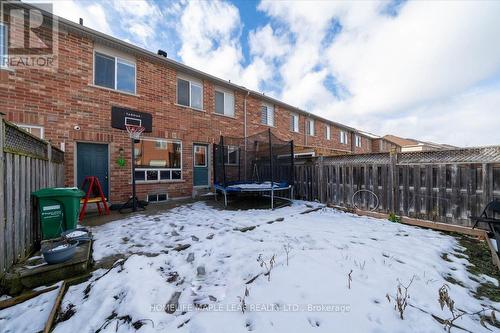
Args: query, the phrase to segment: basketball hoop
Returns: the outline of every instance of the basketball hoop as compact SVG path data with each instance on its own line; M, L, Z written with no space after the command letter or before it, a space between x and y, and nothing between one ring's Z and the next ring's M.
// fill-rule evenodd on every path
M126 128L130 138L136 140L138 140L143 132L145 131L145 127L141 126L133 125L126 125Z

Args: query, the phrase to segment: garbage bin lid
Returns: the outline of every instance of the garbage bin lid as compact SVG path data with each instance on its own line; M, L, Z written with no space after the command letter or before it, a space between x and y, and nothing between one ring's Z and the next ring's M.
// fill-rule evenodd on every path
M82 197L86 194L85 193L79 189L75 187L70 187L66 188L47 188L41 189L32 193L35 197L41 198L46 197Z

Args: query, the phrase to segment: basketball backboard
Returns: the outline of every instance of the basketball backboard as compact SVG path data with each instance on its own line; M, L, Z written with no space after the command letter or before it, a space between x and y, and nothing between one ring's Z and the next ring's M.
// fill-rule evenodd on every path
M152 132L152 115L148 113L142 112L137 111L125 108L113 106L111 112L111 127L119 129L126 130L126 125L144 126L146 132Z

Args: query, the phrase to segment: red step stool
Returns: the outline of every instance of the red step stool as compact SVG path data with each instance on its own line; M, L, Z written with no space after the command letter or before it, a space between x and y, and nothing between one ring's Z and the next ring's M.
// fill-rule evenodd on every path
M110 213L105 196L104 195L99 181L97 177L93 176L86 176L81 187L81 188L86 194L84 198L80 202L83 206L80 212L79 217L79 221L82 221L86 213L87 203L96 203L99 215L103 215L103 208L106 215ZM101 204L104 206L101 208ZM86 185L88 187L86 190Z

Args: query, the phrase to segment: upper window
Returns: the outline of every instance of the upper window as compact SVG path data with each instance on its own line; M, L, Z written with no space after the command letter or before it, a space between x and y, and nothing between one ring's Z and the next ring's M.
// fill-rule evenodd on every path
M361 136L357 135L355 137L355 143L356 147L361 147L362 145L362 140Z
M7 67L8 61L8 28L6 24L2 23L0 23L0 67Z
M347 132L343 131L340 131L340 143L342 144L346 144L348 143L348 139Z
M215 113L233 117L234 115L234 94L230 92L217 88L216 87L215 94Z
M137 181L152 181L150 182L169 180L176 180L181 179L182 142L159 139L142 138L134 144L136 160L135 161L135 177Z
M332 139L331 138L331 129L330 125L325 125L325 138L328 140Z
M314 136L315 134L315 130L314 121L313 119L309 119L308 121L307 119L307 128L306 126L307 134L310 136Z
M203 87L201 82L178 78L177 81L177 103L181 105L190 107L201 110L203 109Z
M291 116L291 131L295 132L299 132L299 115L294 113L292 113Z
M129 61L118 57L106 55L95 51L94 68L94 84L100 86L121 91L135 94L136 90L136 67L135 63Z
M270 105L265 104L261 106L261 123L270 126L274 126L274 107Z
M45 138L44 137L44 129L42 126L28 125L22 124L18 124L17 126L22 129L35 136L41 139Z

